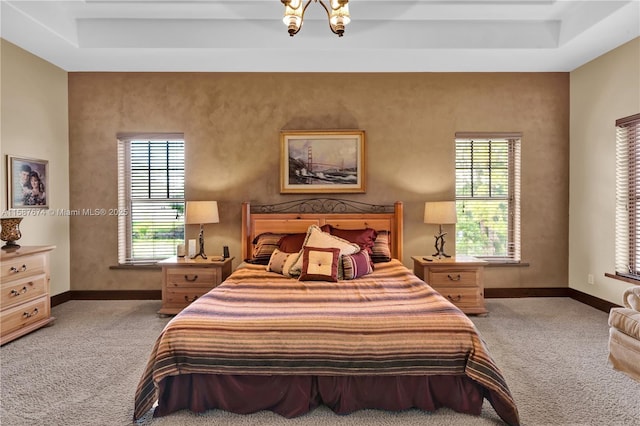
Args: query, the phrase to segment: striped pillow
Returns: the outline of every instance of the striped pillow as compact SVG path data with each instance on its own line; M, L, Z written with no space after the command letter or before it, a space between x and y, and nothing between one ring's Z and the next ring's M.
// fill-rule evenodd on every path
M371 260L367 251L366 250L362 250L355 254L342 256L343 276L345 280L355 279L373 272Z
M254 247L251 263L267 265L273 253L279 246L279 242L286 234L264 233L255 237L253 241Z
M372 250L371 259L374 263L387 262L392 259L391 255L390 246L390 235L389 231L378 231Z

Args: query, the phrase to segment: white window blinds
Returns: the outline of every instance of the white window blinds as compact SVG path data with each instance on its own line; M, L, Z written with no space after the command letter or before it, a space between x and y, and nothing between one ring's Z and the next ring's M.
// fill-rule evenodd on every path
M118 135L119 195L119 207L129 213L119 217L118 231L119 263L148 263L175 255L176 245L184 242L184 141L182 135Z
M640 280L640 231L638 227L640 223L640 113L632 116L623 118L616 121L616 257L616 274Z
M456 253L470 255L489 259L511 261L520 261L520 134L493 133L486 134L456 133L456 201L457 213L456 236Z

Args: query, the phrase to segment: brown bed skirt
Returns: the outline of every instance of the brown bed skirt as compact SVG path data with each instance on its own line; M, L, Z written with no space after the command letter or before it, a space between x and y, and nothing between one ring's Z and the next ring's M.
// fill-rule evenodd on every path
M326 405L338 414L346 414L363 409L377 409L397 411L415 408L431 412L445 406L458 412L476 415L480 414L485 394L484 388L466 376L344 376L326 377L322 376L253 376L188 374L168 377L160 382L158 403L153 416L163 416L185 408L199 414L213 408L240 414L246 414L268 410L288 418L299 416L312 410L321 404Z

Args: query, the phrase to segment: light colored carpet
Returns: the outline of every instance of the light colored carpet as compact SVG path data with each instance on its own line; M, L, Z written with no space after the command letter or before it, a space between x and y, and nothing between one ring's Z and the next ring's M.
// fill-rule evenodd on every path
M57 318L54 326L42 329L0 348L0 424L5 425L101 425L110 426L131 424L135 389L154 341L168 320L156 316L160 301L70 301L54 308L53 313ZM516 401L523 425L640 425L640 384L612 369L606 364L608 331L607 314L567 298L526 298L522 299L488 299L489 316L473 318L496 361L505 376ZM268 411L242 416L214 410L198 415L184 411L162 418L153 419L150 412L137 424L157 426L192 426L208 424L237 426L244 425L300 426L305 425L375 426L396 425L496 425L502 423L486 400L482 415L478 417L461 414L445 409L430 413L413 410L397 413L365 410L341 417L323 407L296 419L285 419Z

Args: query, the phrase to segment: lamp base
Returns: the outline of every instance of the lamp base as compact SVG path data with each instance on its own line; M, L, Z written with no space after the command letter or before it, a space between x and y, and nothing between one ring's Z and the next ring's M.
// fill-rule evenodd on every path
M19 248L21 246L13 241L7 241L6 244L1 247L2 250L15 250Z
M200 256L203 259L207 259L207 257L205 253L204 252L204 239L203 230L203 226L201 223L199 238L199 252L190 258L194 259Z
M433 254L432 257L436 257L440 259L444 257L444 258L448 258L452 257L452 256L445 253L444 250L444 246L445 242L444 239L444 235L446 235L446 233L440 232L440 234L435 236L435 242L434 246L437 252Z

